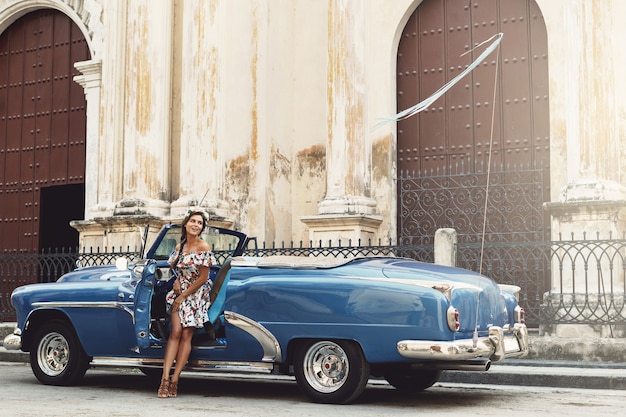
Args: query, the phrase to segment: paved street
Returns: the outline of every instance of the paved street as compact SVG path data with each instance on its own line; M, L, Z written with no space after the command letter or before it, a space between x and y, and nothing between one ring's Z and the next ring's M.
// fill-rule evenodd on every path
M0 363L1 415L5 417L58 416L63 417L86 416L152 416L232 416L296 416L300 417L325 415L358 416L415 416L418 411L420 415L437 416L491 416L524 417L537 415L594 417L611 416L626 406L626 398L622 390L595 390L484 385L441 383L420 394L407 397L380 382L370 384L361 400L354 405L336 406L309 403L290 378L188 375L181 381L180 396L174 399L156 399L156 385L137 371L101 370L88 370L83 385L76 387L57 387L41 385L32 374L28 365L17 363Z

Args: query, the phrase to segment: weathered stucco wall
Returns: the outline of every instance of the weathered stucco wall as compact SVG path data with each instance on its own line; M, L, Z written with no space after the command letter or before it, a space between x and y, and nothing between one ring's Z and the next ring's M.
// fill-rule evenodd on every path
M626 51L620 44L626 35L626 27L620 17L626 15L626 3L618 0L598 1L576 0L568 1L536 0L545 18L548 36L549 50L551 156L552 201L575 199L597 199L599 186L604 189L602 198L623 198L624 193L626 166L624 139L626 135L626 101L621 93L626 86L626 81L620 73L626 62Z
M93 59L79 67L88 72L82 81L88 98L86 199L86 223L96 236L105 219L117 216L179 218L189 205L198 204L208 190L204 203L216 222L241 228L263 241L308 241L311 225L330 220L340 224L342 216L367 215L370 235L386 239L396 237L396 131L392 123L374 130L377 121L396 112L396 53L403 27L421 0L339 0L319 1L297 0L184 0L0 0L0 31L29 11L49 6L67 13L86 35ZM618 43L626 36L626 26L618 18L626 14L626 3L619 0L536 0L546 20L549 48L551 140L551 200L585 198L597 196L599 183L603 197L616 199L623 195L626 146L626 99L620 94L626 82L618 71L626 65L626 51Z

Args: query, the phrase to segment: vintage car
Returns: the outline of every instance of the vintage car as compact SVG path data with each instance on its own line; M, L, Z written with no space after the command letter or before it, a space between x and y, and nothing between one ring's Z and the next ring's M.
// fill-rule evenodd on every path
M313 401L327 403L350 403L362 393L370 377L382 377L398 389L410 392L422 391L437 382L443 370L487 371L492 361L524 356L528 350L528 335L523 312L516 300L518 287L499 285L488 278L466 270L395 257L357 257L350 259L335 259L285 256L243 257L246 234L219 228L208 228L204 236L222 262L212 268L212 303L205 328L197 330L186 371L293 374L301 390ZM17 330L5 339L5 348L30 352L31 367L38 380L45 384L66 385L79 383L88 368L102 366L137 367L149 376L160 376L168 329L164 297L174 283L166 261L180 235L179 225L165 225L144 260L127 265L79 268L59 278L57 282L26 285L14 290L11 300L17 315Z

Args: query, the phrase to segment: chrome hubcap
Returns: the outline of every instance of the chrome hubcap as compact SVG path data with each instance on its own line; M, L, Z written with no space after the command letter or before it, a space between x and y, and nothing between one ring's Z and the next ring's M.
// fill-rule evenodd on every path
M67 366L69 359L69 346L67 341L60 333L50 333L43 338L38 346L37 357L39 367L47 376L56 376L63 372Z
M349 372L349 364L347 356L345 352L340 346L335 343L327 341L317 343L310 347L305 356L304 361L304 375L309 384L319 392L329 393L338 390L345 382Z

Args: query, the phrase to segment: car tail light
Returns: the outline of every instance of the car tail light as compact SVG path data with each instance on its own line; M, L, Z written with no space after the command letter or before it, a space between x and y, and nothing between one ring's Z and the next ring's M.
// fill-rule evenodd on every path
M454 332L459 331L460 327L460 316L459 311L455 308L451 306L450 306L447 311L447 322L450 329L450 330Z
M523 308L522 309L519 305L515 307L514 318L516 323L520 323L525 324L525 312Z

